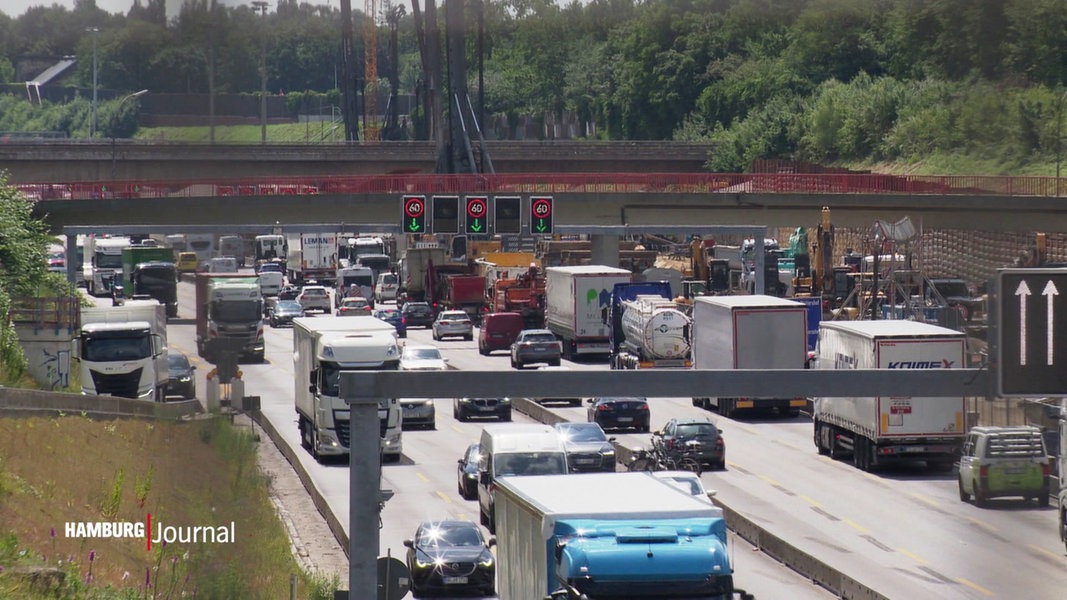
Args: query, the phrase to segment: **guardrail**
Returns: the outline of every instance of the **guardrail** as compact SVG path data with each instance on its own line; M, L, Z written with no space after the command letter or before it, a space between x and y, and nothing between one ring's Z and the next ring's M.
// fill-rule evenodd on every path
M671 193L774 194L887 194L952 196L1003 196L1058 197L1067 187L1055 177L938 176L860 174L659 173L511 173L507 174L465 174L443 175L419 174L352 176L270 177L212 180L87 181L63 183L26 183L15 186L31 199L40 201L83 199L253 196L341 194L411 194L491 192L498 193Z

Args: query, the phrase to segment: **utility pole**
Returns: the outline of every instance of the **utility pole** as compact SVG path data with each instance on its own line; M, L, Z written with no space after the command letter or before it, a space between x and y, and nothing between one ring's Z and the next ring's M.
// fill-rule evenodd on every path
M252 0L253 11L259 11L263 18L260 28L261 30L261 52L260 63L261 85L260 109L261 115L261 142L266 143L267 136L266 83L267 76L266 67L266 23L265 19L269 2L265 0Z
M89 138L94 137L97 124L97 107L98 99L97 95L98 83L97 37L99 29L95 27L90 27L85 30L92 33L93 55L93 72L91 116L89 131Z

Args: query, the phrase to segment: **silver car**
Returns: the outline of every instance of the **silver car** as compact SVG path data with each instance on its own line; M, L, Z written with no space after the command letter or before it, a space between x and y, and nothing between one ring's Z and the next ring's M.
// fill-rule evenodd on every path
M465 312L457 310L447 310L439 313L432 325L432 335L434 340L440 340L446 337L460 337L468 341L473 340L473 324L470 318Z

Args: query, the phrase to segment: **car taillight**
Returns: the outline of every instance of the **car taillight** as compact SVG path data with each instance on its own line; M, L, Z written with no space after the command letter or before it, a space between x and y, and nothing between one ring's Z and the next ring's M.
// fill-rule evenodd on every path
M717 439L715 444L717 448L720 448L724 447L724 441L721 437Z
M405 324L406 326L406 317L402 317L400 320L401 324Z
M1050 465L1047 463L1042 465L1043 476L1046 477L1050 476Z
M597 411L601 411L605 412L611 410L611 409L610 405L606 404L602 404L597 407Z
M980 479L988 479L989 465L981 465L979 469L979 475Z
M649 410L647 403L642 403L638 408L638 410L643 412Z

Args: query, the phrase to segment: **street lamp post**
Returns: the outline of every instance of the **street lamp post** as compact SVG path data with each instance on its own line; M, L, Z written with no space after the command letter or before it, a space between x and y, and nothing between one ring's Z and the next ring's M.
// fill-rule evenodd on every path
M114 112L111 123L110 136L111 140L112 156L111 177L115 180L117 171L116 166L116 150L115 127L114 118L121 118L121 109L125 102L130 99L142 96L148 93L149 89L143 89L125 96L121 99Z
M267 135L266 86L266 30L265 25L261 25L261 62L260 66L261 82L261 142L265 144ZM250 3L253 7L253 11L260 12L265 20L268 4L267 0L254 0Z
M97 43L97 34L100 30L95 27L90 27L85 30L92 33L93 53L93 72L92 95L92 112L89 133L91 139L95 134L97 123L97 98L98 78Z

